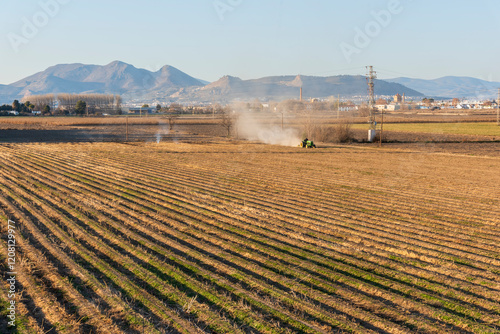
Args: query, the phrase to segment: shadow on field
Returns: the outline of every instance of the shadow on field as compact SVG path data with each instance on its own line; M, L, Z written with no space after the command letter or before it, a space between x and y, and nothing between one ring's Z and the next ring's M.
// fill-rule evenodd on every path
M97 128L95 129L10 129L0 130L0 143L60 143L83 142L107 142L126 141L128 136L123 132L113 132ZM139 132L137 131L129 134L128 141L141 141L145 142L166 141L186 141L199 140L201 136L179 133L158 135L150 132Z

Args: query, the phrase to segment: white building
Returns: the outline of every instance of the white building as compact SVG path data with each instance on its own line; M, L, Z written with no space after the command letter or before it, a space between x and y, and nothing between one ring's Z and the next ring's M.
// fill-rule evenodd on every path
M400 105L398 104L391 104L385 105L381 104L383 105L375 105L375 108L380 111L396 111L400 109Z
M354 105L350 105L346 106L341 106L339 109L339 111L343 112L347 112L351 111L358 110L358 107Z

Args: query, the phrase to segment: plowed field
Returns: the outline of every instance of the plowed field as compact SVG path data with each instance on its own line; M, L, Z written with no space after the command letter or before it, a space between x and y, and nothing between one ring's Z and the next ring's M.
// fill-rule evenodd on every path
M165 143L9 144L0 146L0 259L7 272L7 220L16 221L17 287L20 291L17 307L17 330L21 332L60 333L495 333L500 333L500 158L382 148L334 147L313 150L244 143ZM4 279L0 298L5 306L8 286Z

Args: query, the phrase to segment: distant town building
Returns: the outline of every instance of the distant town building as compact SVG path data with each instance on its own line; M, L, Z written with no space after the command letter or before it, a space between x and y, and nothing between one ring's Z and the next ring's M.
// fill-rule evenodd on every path
M405 95L404 93L402 97L399 93L394 96L394 102L397 103L403 103L404 105L405 101Z
M352 105L341 106L339 107L339 111L343 112L347 112L351 111L358 110L358 107L356 105L352 104Z
M375 108L380 111L395 111L400 110L400 105L392 104L389 105L385 104L381 104L379 105L375 105Z

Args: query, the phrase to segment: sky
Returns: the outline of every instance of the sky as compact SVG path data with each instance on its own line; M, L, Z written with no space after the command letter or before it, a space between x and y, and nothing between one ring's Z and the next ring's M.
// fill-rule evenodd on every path
M365 74L367 65L373 65L380 79L404 77L431 79L447 76L470 76L489 81L500 81L500 42L497 35L500 31L500 0L352 0L145 0L139 1L95 0L2 0L0 7L3 14L0 23L0 84L9 84L56 64L77 63L105 65L116 59L155 72L165 65L171 65L194 77L208 81L214 81L225 75L249 79L275 75L306 75L325 76L345 74Z

